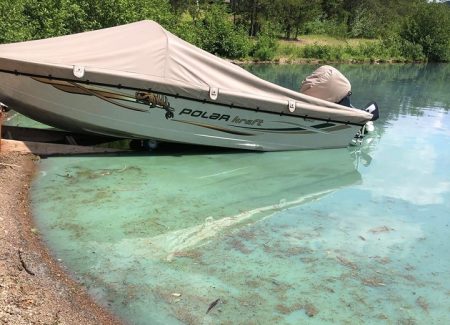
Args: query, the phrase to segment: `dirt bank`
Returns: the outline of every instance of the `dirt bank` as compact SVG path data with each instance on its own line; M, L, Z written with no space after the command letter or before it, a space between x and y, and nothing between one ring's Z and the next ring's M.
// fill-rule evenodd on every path
M29 210L28 199L29 186L35 169L37 157L30 155L22 155L14 153L0 153L0 324L121 324L118 320L94 303L85 290L75 283L51 257L39 237L33 225Z

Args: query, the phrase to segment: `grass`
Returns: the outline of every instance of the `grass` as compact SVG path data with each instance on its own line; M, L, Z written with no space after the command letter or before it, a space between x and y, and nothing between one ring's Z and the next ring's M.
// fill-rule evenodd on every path
M297 40L279 40L280 46L290 46L288 45L299 46L312 45L314 44L336 46L341 45L347 43L352 46L358 45L362 43L371 43L377 41L372 39L352 38L350 39L338 38L327 35L315 34L311 34L307 35L300 35Z
M274 61L290 63L297 62L310 62L314 61L325 62L359 62L363 63L378 62L402 62L411 61L401 56L402 55L394 48L389 48L386 44L379 40L367 39L349 39L337 38L326 35L301 35L298 39L293 41L281 40L278 43L278 47L274 56Z

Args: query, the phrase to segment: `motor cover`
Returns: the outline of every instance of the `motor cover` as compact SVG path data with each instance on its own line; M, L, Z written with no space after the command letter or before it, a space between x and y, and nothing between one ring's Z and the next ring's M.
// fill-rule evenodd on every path
M351 85L349 81L342 73L332 66L324 65L315 70L315 71L302 82L300 92L307 95L325 100L336 103L338 103L351 92Z

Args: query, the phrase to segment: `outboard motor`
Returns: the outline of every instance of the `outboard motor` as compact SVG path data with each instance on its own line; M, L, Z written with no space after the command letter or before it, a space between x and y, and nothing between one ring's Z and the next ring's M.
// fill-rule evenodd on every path
M333 67L328 65L324 65L315 70L315 71L302 82L300 92L307 95L349 107L353 107L350 102L351 90L351 85L349 81L340 71ZM379 119L379 110L377 105L375 102L371 102L363 109L373 115L372 121Z
M315 70L314 72L303 81L300 90L301 93L314 97L339 104L345 106L352 107L350 103L351 85L349 81L342 73L332 66L324 65Z
M314 72L303 81L300 90L301 93L317 98L332 102L349 107L353 107L350 102L351 90L351 85L349 81L342 73L332 66L324 65L315 70ZM373 122L379 118L379 110L377 104L374 102L370 102L363 110L373 115L372 119L365 124L357 134L353 140L354 143L361 143L365 133L374 131L374 127Z

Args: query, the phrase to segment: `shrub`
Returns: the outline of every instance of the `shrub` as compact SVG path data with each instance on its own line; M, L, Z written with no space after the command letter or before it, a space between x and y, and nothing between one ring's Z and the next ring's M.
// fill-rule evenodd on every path
M196 31L199 38L198 45L205 50L211 53L230 58L241 58L247 56L251 48L251 42L243 28L235 27L230 19L227 11L225 7L221 5L212 5L196 25L197 27Z
M101 1L79 0L17 0L12 2L0 1L0 17L1 21L0 28L0 42L19 41L29 39L36 39L57 36L119 25L145 19L154 19L168 28L174 20L168 0L107 0Z
M354 20L351 25L350 36L352 37L375 38L378 33L378 27L379 23L373 13L366 9L361 7L356 10L355 16Z
M321 45L317 43L300 48L301 52L297 53L298 57L323 60L328 61L346 61L350 60L360 62L382 62L390 60L405 61L422 61L426 59L421 50L421 47L401 39L399 36L394 41L390 40L389 42L381 41L376 41L360 43L355 46L351 46L347 43L345 46L339 45Z
M23 5L21 2L17 2L13 3L4 1L0 1L0 43L6 43L26 40L32 37L30 28L28 28L25 18L22 13L23 11Z
M381 45L386 48L387 52L388 52L390 57L397 58L403 57L404 49L403 51L404 41L398 34L389 34L384 37L381 41Z
M418 11L405 21L402 27L400 34L403 39L407 41L406 45L414 50L416 54L419 54L419 44L422 48L423 54L431 61L450 61L450 7L444 4L432 3L428 3L421 6Z
M345 52L345 48L341 46L321 45L316 43L312 45L307 45L303 48L303 52L302 54L304 58L318 59L328 61L341 61L346 57Z
M339 23L338 21L321 18L322 19L317 19L313 21L306 22L301 30L305 34L325 34L339 38L345 38L347 35L347 27L345 23Z
M272 35L266 33L260 35L257 40L250 54L257 60L261 61L265 61L272 60L275 56L277 51L278 45L277 39Z
M303 27L302 32L307 35L312 34L325 34L327 30L326 22L320 19L314 19L316 20L306 22Z
M424 53L422 45L412 43L407 40L403 40L402 52L402 56L410 60L415 61L426 61L427 59L426 55Z
M186 41L197 46L201 47L201 39L198 32L198 28L194 19L188 11L181 14L177 23L171 30L174 34Z

